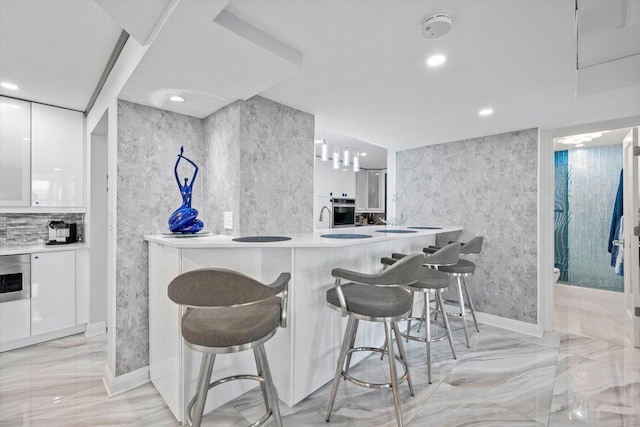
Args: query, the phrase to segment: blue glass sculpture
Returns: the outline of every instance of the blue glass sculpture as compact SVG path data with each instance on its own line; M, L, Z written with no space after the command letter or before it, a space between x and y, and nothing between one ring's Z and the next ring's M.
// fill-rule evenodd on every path
M201 220L197 219L198 211L191 207L193 183L194 183L199 169L195 163L183 155L184 147L181 147L174 169L174 173L182 198L182 205L170 215L168 222L170 231L174 233L189 234L197 233L203 229L204 224ZM184 185L182 185L178 174L178 165L183 158L195 168L190 184L187 177L184 178Z

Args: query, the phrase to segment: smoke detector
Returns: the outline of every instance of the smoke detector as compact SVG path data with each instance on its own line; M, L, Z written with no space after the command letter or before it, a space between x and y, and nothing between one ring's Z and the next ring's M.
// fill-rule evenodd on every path
M421 33L424 38L429 39L433 39L441 37L445 35L449 32L452 27L452 18L449 14L443 13L439 13L429 17L424 21L421 26Z

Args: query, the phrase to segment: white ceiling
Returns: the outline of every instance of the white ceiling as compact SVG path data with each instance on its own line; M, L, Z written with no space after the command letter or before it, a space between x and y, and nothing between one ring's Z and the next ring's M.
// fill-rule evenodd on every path
M593 138L591 141L586 142L580 147L570 144L564 144L560 142L561 138L555 138L553 143L554 145L554 151L571 150L585 148L591 148L612 145L621 145L632 128L621 128L619 129L603 129L602 136Z
M94 1L61 0L0 0L0 81L16 83L20 89L13 91L0 87L0 94L81 111L85 110L97 85L121 32L121 27L111 20Z
M406 0L386 1L302 0L164 1L154 17L158 22L146 22L141 31L129 30L130 23L117 18L119 26L92 1L55 0L41 1L0 0L0 78L22 79L29 90L12 96L83 110L122 27L152 44L120 97L202 118L225 104L257 94L316 115L316 136L337 134L397 150L535 127L555 128L640 114L640 85L624 80L628 87L592 90L588 96L577 96L575 0ZM638 51L640 39L625 36L639 29L634 20L637 0L615 0L619 14L626 10L628 18L609 50ZM441 39L427 40L420 36L420 23L427 17L443 10L453 15L452 31ZM610 30L610 21L593 19L599 9L610 10L611 0L579 0L590 30ZM119 16L138 15L145 1L118 2ZM447 55L447 63L436 69L428 69L423 61L434 52ZM167 105L168 91L180 91L188 97L185 103ZM493 116L478 117L479 108L493 107ZM639 73L635 69L622 71L632 77ZM616 61L604 57L605 65Z

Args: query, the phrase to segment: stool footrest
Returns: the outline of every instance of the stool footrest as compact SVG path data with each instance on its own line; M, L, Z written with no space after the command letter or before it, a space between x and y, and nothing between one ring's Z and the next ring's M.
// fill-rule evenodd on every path
M392 388L392 383L368 383L351 376L348 372L343 370L342 375L344 378L352 383L366 388L375 389L385 389ZM361 351L374 352L384 354L388 354L388 351L379 348L371 347L359 347L355 348L349 349L347 353L352 353L357 351ZM396 360L402 364L404 370L403 375L398 378L398 385L404 381L408 379L408 367L406 362L402 360L399 355L394 355Z
M431 320L431 325L436 325L442 328L445 332L439 335L432 336L430 342L438 342L444 340L447 336L446 329L445 325L437 321ZM413 335L411 335L409 330L399 333L403 338L421 342L426 342L426 336L425 338ZM420 321L424 322L424 319L420 317L411 317L406 320L418 321L419 323Z
M469 304L465 302L464 306L465 308L465 316L470 315L470 314L473 310ZM444 300L443 303L450 305L455 305L459 307L459 301L451 300ZM451 312L447 311L447 314L461 316L461 314L458 310L458 312Z
M248 374L240 374L242 375L237 375L225 377L217 380L209 384L207 390L210 390L216 386L232 381L237 380L252 380L264 383L265 379L261 376ZM270 418L272 414L272 410L270 410L261 418L247 427L257 427L262 425ZM197 393L189 403L187 407L187 419L188 425L191 425L191 415L192 409L196 402L197 398Z

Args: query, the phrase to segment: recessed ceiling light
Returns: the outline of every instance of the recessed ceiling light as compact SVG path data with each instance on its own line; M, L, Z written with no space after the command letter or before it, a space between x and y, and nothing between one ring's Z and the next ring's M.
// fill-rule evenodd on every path
M321 144L323 141L324 140L314 140L315 144Z
M583 147L584 145L584 143L579 143L581 144L577 144L574 146L579 147Z
M443 55L432 55L434 56L430 56L427 60L427 64L432 67L441 65L446 61L446 57Z
M361 151L360 156L367 156L367 153L366 152L362 152Z
M487 108L479 111L478 114L481 116L487 116L492 114L493 113L493 109L489 108Z
M2 82L0 85L1 86L6 89L11 90L18 90L19 88L18 86L12 83L8 82Z
M185 98L179 95L170 95L169 94L168 99L174 102L178 102L180 103L185 101Z

